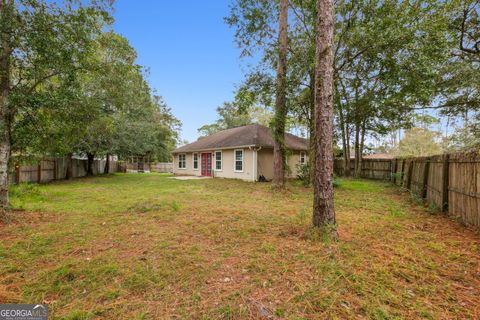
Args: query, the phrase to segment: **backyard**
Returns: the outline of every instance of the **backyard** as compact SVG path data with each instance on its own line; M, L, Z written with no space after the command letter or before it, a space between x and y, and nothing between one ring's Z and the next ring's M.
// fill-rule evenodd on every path
M412 200L409 194L387 183L344 179L337 185L335 196L340 242L329 242L310 230L312 191L292 181L284 192L272 192L269 183L253 183L224 179L180 181L163 174L115 174L42 185L24 184L13 187L11 202L16 209L10 216L11 222L0 224L0 303L48 303L52 319L151 319L174 318L223 319L254 318L306 319L478 319L480 315L480 235Z

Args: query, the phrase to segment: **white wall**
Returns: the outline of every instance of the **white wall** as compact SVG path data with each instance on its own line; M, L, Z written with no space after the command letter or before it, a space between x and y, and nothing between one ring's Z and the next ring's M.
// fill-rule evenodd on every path
M214 169L214 177L239 179L253 181L254 177L253 158L253 151L247 148L241 149L235 149L236 150L243 150L244 155L243 166L243 172L235 172L234 163L235 165L234 157L234 149L220 150L218 151L222 151L222 170L220 171ZM215 157L213 157L213 165L215 169Z
M212 152L213 177L222 178L230 178L246 180L250 181L257 180L259 175L264 175L270 181L273 177L273 149L269 148L260 149L257 153L257 176L255 177L253 164L254 158L254 151L247 148L241 148L244 152L244 159L243 172L235 172L234 167L234 149L219 150L222 152L222 170L215 170L215 150L206 152ZM201 176L201 152L198 152L198 170L193 170L193 153L186 153L186 169L178 169L178 154L174 154L174 165L173 172L177 175L188 175ZM292 151L288 158L288 163L290 170L290 172L287 177L290 178L296 178L297 174L297 166L300 162L300 151ZM308 155L305 160L308 162Z
M214 177L223 178L232 178L252 181L254 177L253 169L253 151L247 148L241 148L237 149L215 150L207 151L212 153L212 162L213 170L212 172ZM201 176L201 153L206 153L204 152L198 152L198 158L199 166L198 170L193 170L193 153L185 153L186 157L186 168L182 169L178 168L179 158L179 154L174 154L174 165L173 172L177 175L190 175ZM236 172L234 166L234 150L243 150L243 172ZM222 151L222 170L216 170L215 168L215 151Z
M193 153L185 153L186 157L186 167L187 168L183 169L178 168L179 160L179 154L175 154L174 156L173 169L173 173L177 175L191 175L200 176L201 174L201 157L199 152L198 155L198 169L194 170L193 167Z

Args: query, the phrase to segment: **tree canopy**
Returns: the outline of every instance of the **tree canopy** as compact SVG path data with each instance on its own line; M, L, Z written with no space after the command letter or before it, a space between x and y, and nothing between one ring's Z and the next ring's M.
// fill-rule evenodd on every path
M48 155L63 155L70 153L99 156L113 154L123 157L134 155L148 155L153 159L165 161L169 160L171 151L177 143L180 123L172 114L170 109L161 98L153 93L145 79L146 73L144 68L136 64L136 52L125 38L111 31L99 33L90 44L89 56L85 58L85 64L73 73L71 78L63 82L53 78L45 81L41 88L34 92L35 98L28 101L20 111L12 124L12 149L15 156L32 157L42 157Z
M75 153L87 155L91 158L115 153L120 156L147 154L166 161L177 140L180 123L161 99L153 94L146 81L144 68L136 64L136 53L125 38L110 31L113 20L111 16L112 0L81 1L71 0L61 1L39 0L0 0L0 205L4 208L8 206L8 177L10 158L55 156Z
M480 63L479 57L480 35L480 2L476 0L442 2L430 0L407 2L370 0L366 1L343 0L335 2L335 36L334 43L335 65L335 130L337 143L342 146L346 161L350 159L350 149L354 150L357 168L361 167L361 158L368 141L383 139L396 132L414 127L415 114L422 110L441 116L468 118L469 121L459 121L469 138L474 139L480 101L479 95ZM271 109L275 90L273 76L275 68L276 41L275 24L279 9L277 1L232 0L231 13L225 20L235 31L235 41L241 49L241 56L259 56L258 63L253 65L240 88L251 93L254 98L249 101ZM309 129L309 137L313 136L313 101L316 1L303 1L290 0L289 5L290 15L288 33L288 78L287 101L289 122Z
M394 155L401 158L428 156L437 155L441 154L443 150L441 142L441 138L438 132L432 131L428 129L415 127L406 131L404 137L400 141L398 147L393 150Z
M248 106L247 109L243 109L240 105L238 98L233 102L224 102L224 104L216 109L219 118L212 124L208 124L198 128L198 131L202 137L207 136L219 131L231 128L252 124L260 124L268 126L272 117L272 112L264 108L257 106Z

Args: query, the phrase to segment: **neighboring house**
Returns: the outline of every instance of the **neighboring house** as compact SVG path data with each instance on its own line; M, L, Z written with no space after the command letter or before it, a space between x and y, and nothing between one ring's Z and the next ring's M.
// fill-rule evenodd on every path
M362 157L362 159L385 159L383 160L393 159L395 158L394 155L385 153L376 153L372 154L364 154ZM355 156L351 154L350 159L355 159Z
M273 179L273 138L269 128L258 124L243 126L225 130L200 139L195 142L185 145L173 151L174 161L174 173L178 175L185 175L206 176L241 179L251 181L257 181L262 174L267 180ZM288 133L285 136L285 144L289 151L287 158L288 168L287 177L296 177L298 164L308 162L307 152L308 144L307 140Z

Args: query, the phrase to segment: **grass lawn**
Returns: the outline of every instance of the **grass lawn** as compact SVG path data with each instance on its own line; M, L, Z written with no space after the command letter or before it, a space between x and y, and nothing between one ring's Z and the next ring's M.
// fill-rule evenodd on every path
M38 186L32 185L14 186L12 194L12 205L25 211L15 211L11 224L0 224L0 302L49 303L51 319L257 319L262 317L289 319L480 319L480 235L440 215L436 215L410 201L408 195L387 184L360 180L343 180L335 195L340 242L332 243L321 240L310 228L312 191L292 182L286 192L274 193L267 184L218 179L212 180L178 181L160 174L117 174L107 177L98 177Z

